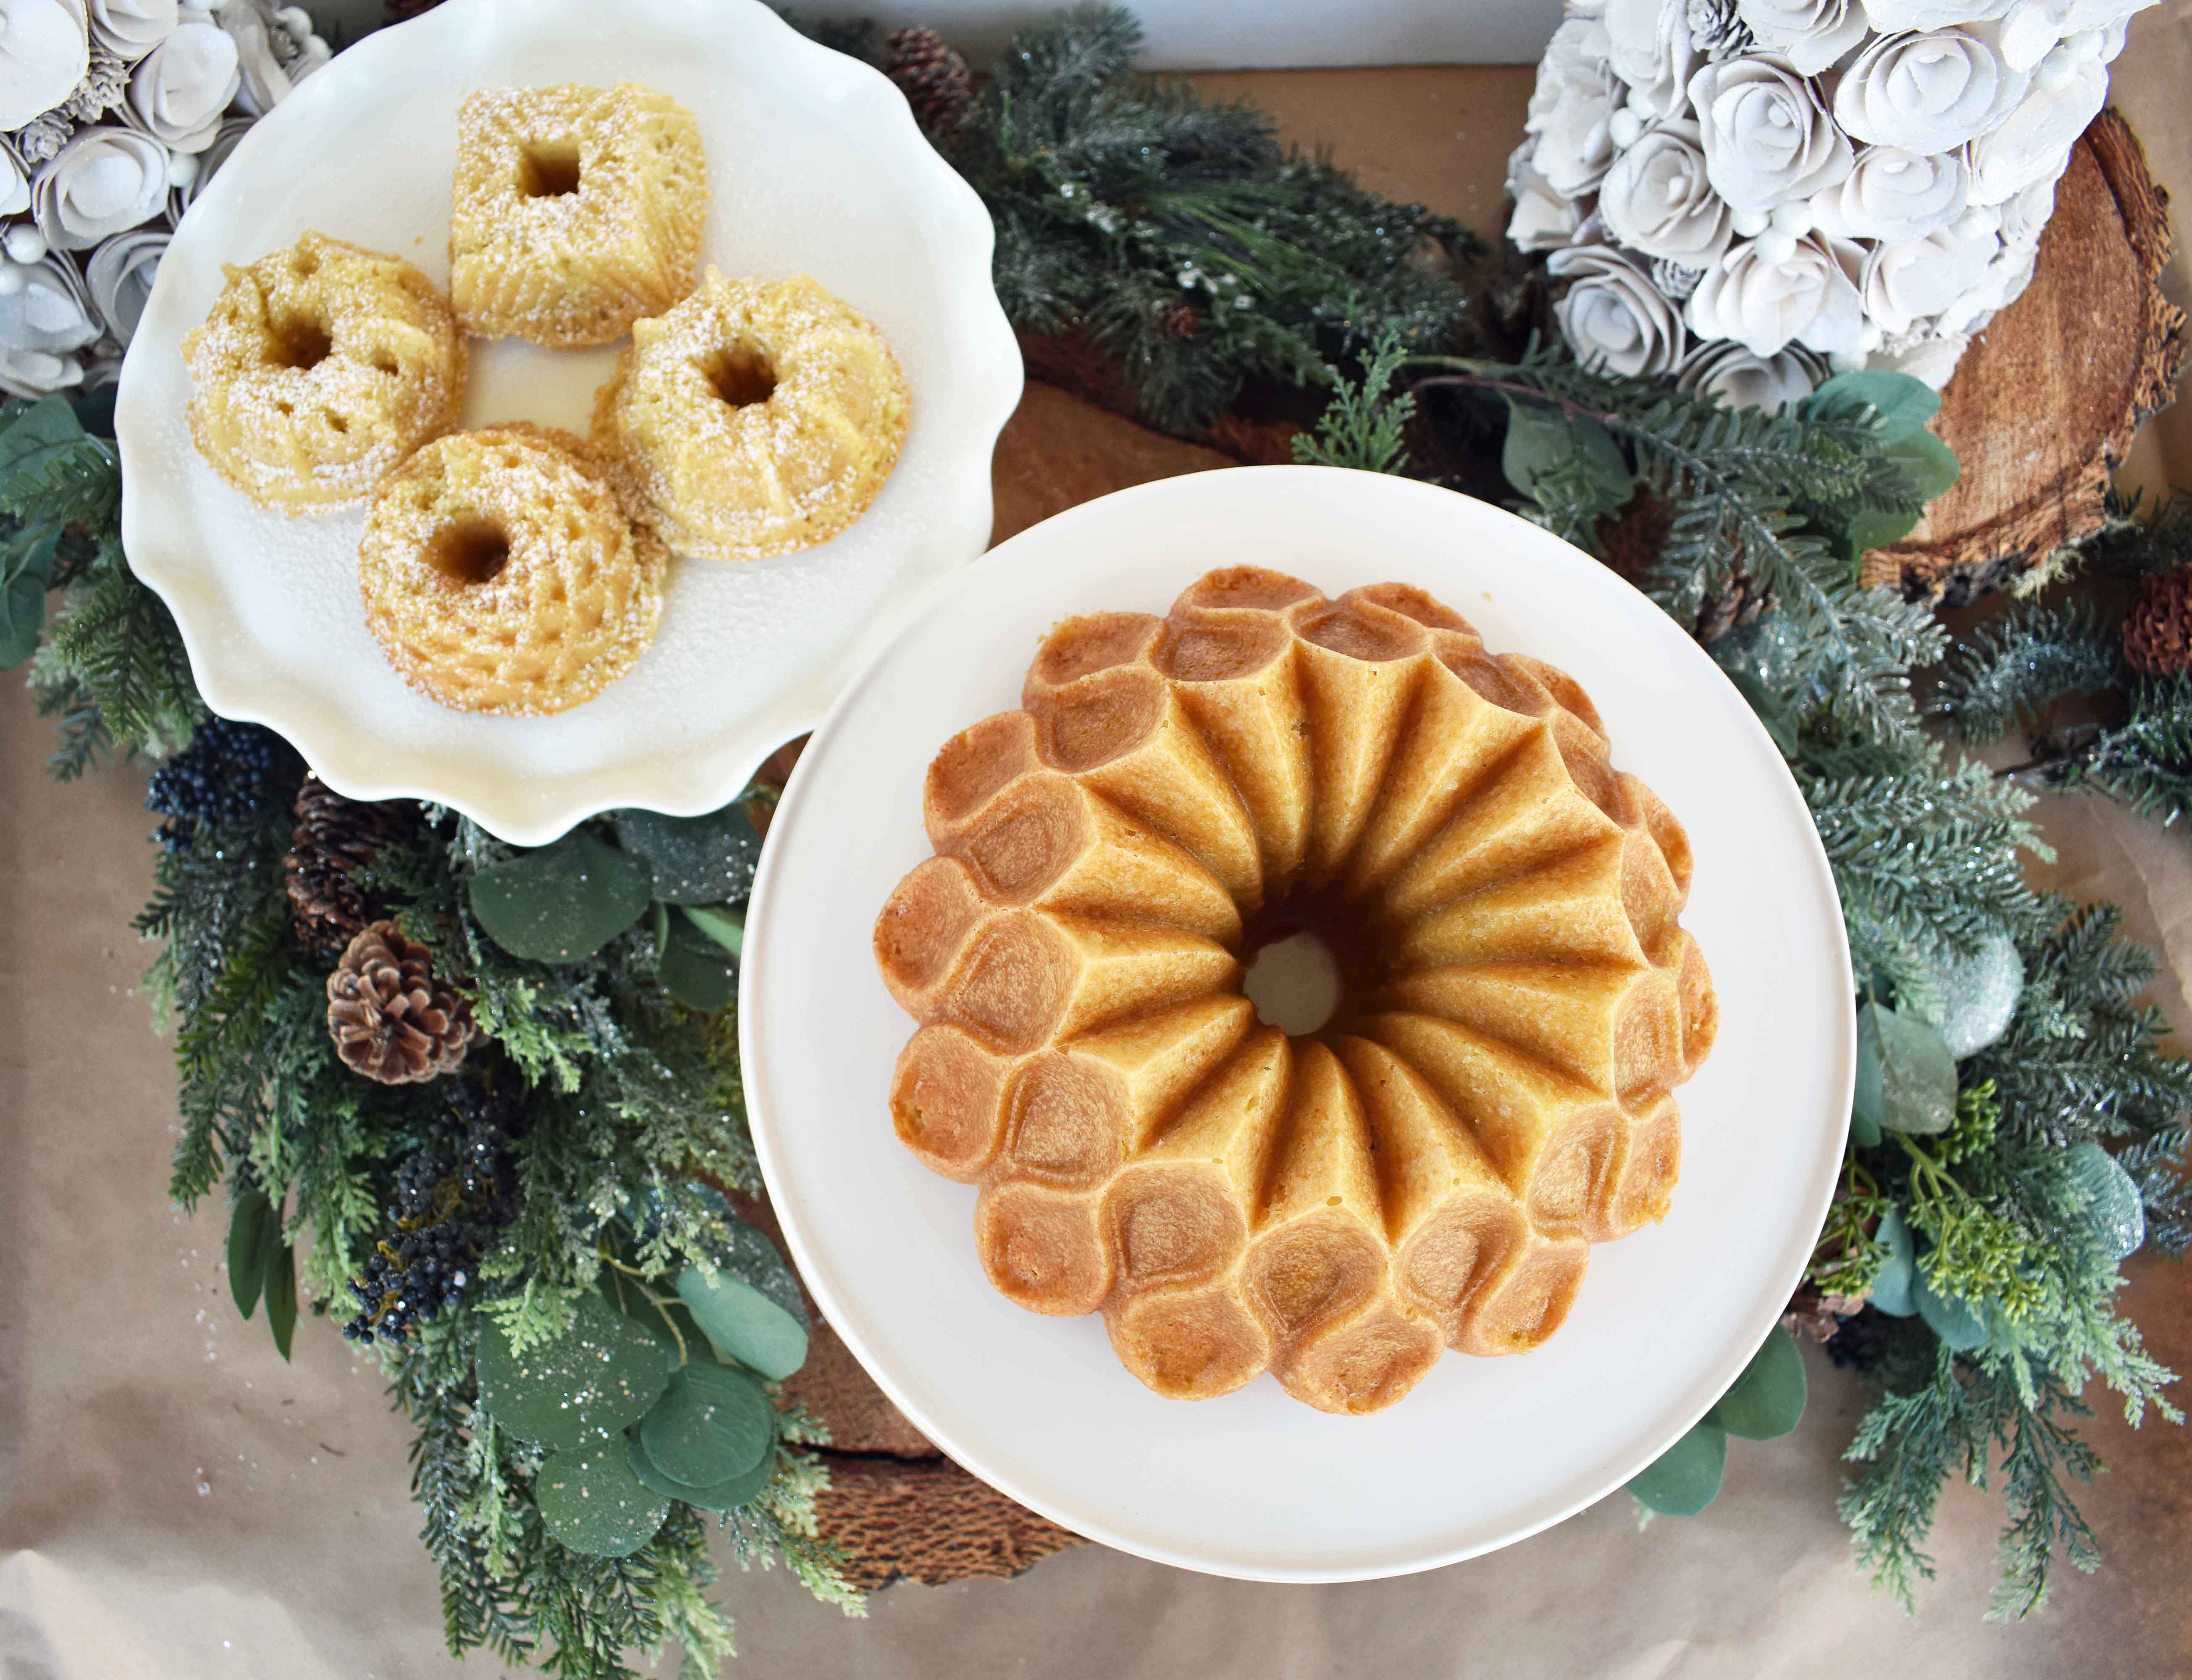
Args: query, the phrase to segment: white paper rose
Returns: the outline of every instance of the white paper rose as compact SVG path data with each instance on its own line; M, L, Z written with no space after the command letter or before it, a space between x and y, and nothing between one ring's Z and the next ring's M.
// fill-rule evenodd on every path
M1542 61L1525 127L1535 138L1532 165L1556 191L1573 198L1594 189L1612 161L1613 150L1607 126L1623 87L1607 60L1607 33L1598 22L1571 18L1556 30Z
M176 151L196 153L209 144L241 83L236 41L216 23L193 16L184 20L164 42L141 60L129 79L129 110L150 135Z
M2001 122L2023 94L2028 78L2011 70L1994 45L1972 29L1947 28L1922 33L1887 35L1874 40L1843 75L1835 94L1834 116L1849 134L1869 144L1896 146L1915 153L1933 154L1961 146Z
M1597 210L1611 236L1628 248L1693 269L1703 269L1724 253L1731 237L1728 207L1710 185L1695 122L1670 122L1653 128L1618 156L1600 185Z
M2029 185L1995 208L2000 219L1998 230L2006 247L2013 248L2035 248L2052 214L2058 178L2051 176Z
M207 150L195 156L195 168L170 169L170 180L174 183L170 197L169 215L177 225L211 178L227 160L254 119L243 117L225 117Z
M88 305L81 279L67 259L51 256L20 270L25 283L16 291L0 297L0 391L18 398L32 398L81 384L84 375L81 358L72 354L98 339L100 329Z
M1972 142L1969 150L1972 202L1981 204L1997 204L2037 182L2053 179L2062 174L2071 146L2098 113L2107 97L2108 71L2097 60L2078 62L2057 87L2036 77L2024 98L1996 128Z
M60 0L0 0L0 129L12 130L21 127L68 98L83 77L88 66L88 41L83 14Z
M1866 9L1860 0L1737 0L1736 11L1762 50L1785 57L1801 74L1816 76L1862 43L1869 31Z
M1813 197L1812 208L1818 226L1844 237L1903 242L1921 239L1955 221L1966 208L1969 179L1962 155L1954 152L1926 157L1892 146L1870 146L1858 153L1850 174L1841 184Z
M1687 19L1687 0L1607 0L1601 17L1607 35L1610 62L1629 89L1625 104L1641 120L1675 116L1687 100L1687 85L1701 56L1693 48Z
M1757 55L1705 65L1692 78L1690 88L1710 182L1733 212L1763 212L1837 184L1847 175L1852 162L1852 148L1822 105L1812 83L1790 69L1786 60Z
M1670 373L1678 365L1686 347L1681 318L1635 259L1619 249L1607 245L1578 245L1556 251L1548 260L1548 273L1569 283L1554 309L1564 337L1580 361L1601 365L1613 373L1633 377Z
M1917 379L1938 390L1948 383L1970 341L1967 333L1919 333L1884 343L1865 359L1866 367L1903 373Z
M141 317L159 265L171 238L165 231L142 229L109 238L94 252L85 265L86 283L94 307L114 340L127 347Z
M0 215L17 214L29 208L31 202L29 174L12 145L0 139Z
M140 60L162 43L176 28L180 16L176 0L90 0L88 13L89 32L95 43L126 60Z
M1887 335L1900 334L1927 323L1955 303L1976 284L2001 247L1998 237L1989 231L1979 237L1963 237L1949 229L1914 242L1876 244L1865 254L1861 291L1866 315Z
M1945 27L1965 22L1997 19L2026 3L2029 0L1864 0L1864 9L1873 29L1882 33L1924 31Z
M1508 228L1508 236L1518 249L1527 252L1550 250L1568 243L1582 220L1582 207L1552 187L1529 161L1535 142L1527 140L1510 156L1506 186L1516 204Z
M303 79L328 61L332 53L326 42L309 31L309 18L298 8L275 5L272 0L229 0L218 14L220 25L237 43L242 77L238 102L248 112L260 116L274 108Z
M1738 242L1706 272L1687 304L1687 325L1699 339L1733 339L1761 358L1774 355L1793 342L1827 355L1853 352L1864 338L1864 324L1858 285L1864 253L1854 244L1815 232L1796 242L1793 251L1783 262L1768 261L1757 239Z
M97 127L83 130L38 171L32 187L33 209L38 230L51 248L64 251L88 250L113 234L136 228L159 213L168 192L168 153L159 143L129 128Z
M1769 356L1758 356L1740 343L1723 340L1696 345L1676 374L1678 388L1716 398L1732 408L1761 408L1772 413L1809 395L1825 377L1824 362L1814 353L1792 345Z

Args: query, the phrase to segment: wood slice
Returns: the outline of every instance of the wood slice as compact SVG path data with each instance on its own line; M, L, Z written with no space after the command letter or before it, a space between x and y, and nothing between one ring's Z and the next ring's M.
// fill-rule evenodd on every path
M2152 176L2137 137L2113 107L2104 111L2073 149L2028 288L1974 339L1948 387L1932 428L1959 456L1962 476L1905 540L1864 556L1865 582L1898 584L1907 597L1956 607L2004 584L2059 547L2099 528L2111 470L2122 459L2141 421L2168 403L2186 352L2186 316L2163 299L2155 281L2172 248L2166 194Z

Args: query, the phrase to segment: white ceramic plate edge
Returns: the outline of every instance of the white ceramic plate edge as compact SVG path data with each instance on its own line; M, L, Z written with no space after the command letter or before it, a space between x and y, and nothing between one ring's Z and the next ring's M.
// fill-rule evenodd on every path
M216 714L283 732L328 785L356 800L409 797L448 806L514 845L545 845L589 815L634 805L684 817L716 810L739 791L772 751L813 726L900 607L887 598L866 631L726 743L724 737L659 769L613 764L560 783L551 796L503 786L483 792L441 772L394 773L370 733L305 722L282 698L289 686L277 670L227 663L214 657L222 641L250 642L214 579L160 519L163 500L144 488L152 424L140 392L151 347L191 329L163 276L157 280L122 370L117 396L116 438L123 474L120 531L130 568L170 609L201 695ZM994 521L990 464L996 439L1019 402L1025 379L1015 337L987 280L994 253L995 227L974 190L928 145L902 95L880 71L803 37L765 6L740 7L778 52L835 90L847 111L878 127L875 143L931 155L936 196L929 208L958 246L957 262L983 277L986 295L976 306L985 321L968 382L996 393L990 412L964 437L960 470L936 524L971 561L983 551ZM343 52L344 77L316 74L254 125L191 208L175 238L219 240L252 160L275 149L324 101L348 98L344 82L370 74L402 76L406 60L431 48L431 36L465 29L469 9L456 0L408 21L374 31ZM701 13L705 0L657 0Z
M1807 1263L1829 1207L1842 1158L1855 1075L1854 979L1846 942L1833 943L1842 1012L1835 1025L1838 1075L1830 1099L1843 1122L1818 1140L1810 1201L1788 1228L1777 1265L1762 1275L1738 1352L1726 1364L1699 1370L1672 1419L1626 1468L1530 1515L1497 1537L1441 1549L1327 1567L1276 1567L1224 1554L1191 1555L1117 1521L1094 1521L1049 1499L1043 1490L988 1463L979 1445L945 1423L876 1356L841 1286L839 1269L808 1242L797 1197L783 1176L772 1135L773 1108L768 1030L757 985L740 987L739 1019L743 1078L756 1158L794 1261L825 1318L875 1382L918 1429L962 1466L1030 1509L1084 1537L1153 1562L1237 1579L1293 1583L1328 1583L1386 1578L1464 1561L1543 1532L1617 1490L1693 1427L1718 1400L1773 1327ZM874 657L842 689L787 785L761 861L748 911L748 963L765 965L774 934L772 889L777 872L775 838L797 827L809 764L819 763L842 717L858 701L873 669L979 572L1013 566L1080 523L1110 518L1126 498L1154 504L1213 493L1213 483L1256 475L1334 475L1332 468L1255 467L1193 474L1136 487L1070 509L1006 541L970 567L937 581L875 646ZM1779 771L1772 791L1796 811L1809 837L1806 860L1826 902L1839 908L1839 892L1801 792L1755 714L1702 648L1681 637L1684 655L1699 681L1721 693ZM1605 584L1637 594L1626 582L1518 516L1487 507L1487 511L1512 524L1518 545L1544 555L1552 544ZM1439 498L1453 493L1408 480L1351 471L1346 493Z

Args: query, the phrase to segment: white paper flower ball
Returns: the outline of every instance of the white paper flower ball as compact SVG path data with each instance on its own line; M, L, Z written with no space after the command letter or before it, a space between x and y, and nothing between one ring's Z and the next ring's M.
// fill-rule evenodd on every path
M1866 315L1886 335L1906 333L1947 310L1975 286L2000 248L1999 237L1990 231L1978 238L1963 238L1946 228L1915 242L1876 243L1865 255L1861 293Z
M60 0L0 0L0 129L14 131L66 100L83 77L88 66L88 37L83 11Z
M1573 245L1555 252L1548 260L1548 272L1570 283L1554 308L1564 336L1582 361L1599 363L1615 373L1631 377L1669 373L1679 365L1687 347L1681 318L1635 258L1609 245Z
M130 129L96 126L79 132L58 155L40 168L33 185L33 209L39 231L55 250L88 250L111 235L134 228L159 214L167 192L167 151L157 141Z
M126 61L138 60L163 43L179 25L178 0L89 0L88 20L91 37L100 46Z
M1583 211L1575 200L1559 192L1536 169L1531 157L1537 142L1527 139L1510 156L1505 187L1516 205L1508 227L1509 236L1523 252L1550 251L1568 243L1583 221Z
M1856 245L1815 232L1797 242L1785 261L1769 261L1756 239L1738 242L1704 274L1687 305L1687 326L1700 339L1736 340L1760 358L1775 355L1792 343L1826 355L1859 350L1865 327L1859 287L1864 255Z
M177 151L197 152L208 145L242 82L236 41L220 26L202 18L186 18L163 42L140 61L129 79L128 105L134 117L153 138Z
M1806 198L1844 179L1853 163L1852 148L1824 106L1815 83L1797 73L1785 60L1751 55L1705 65L1690 81L1690 96L1698 119L1709 177L1715 191L1738 212L1767 212L1784 202Z

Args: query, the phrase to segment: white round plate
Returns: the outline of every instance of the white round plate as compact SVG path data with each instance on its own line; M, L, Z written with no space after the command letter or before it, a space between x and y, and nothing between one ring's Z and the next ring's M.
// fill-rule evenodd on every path
M1019 350L990 283L992 225L975 194L922 138L899 92L875 70L802 37L756 0L450 0L414 21L371 35L311 77L250 132L200 195L168 248L123 371L116 421L124 481L123 535L131 567L174 610L201 691L215 711L275 727L339 790L358 798L414 797L454 806L513 843L540 844L597 810L633 804L688 815L722 806L770 750L814 724L861 660L863 638L989 541L991 448L1022 388ZM205 316L223 284L222 264L246 264L311 230L408 258L444 286L458 104L476 88L631 78L670 93L696 114L705 142L711 194L704 259L728 274L774 277L807 271L876 322L899 356L913 391L911 429L897 468L866 515L834 542L755 565L676 562L657 641L629 675L594 701L550 719L492 719L443 709L400 681L365 629L354 572L362 510L295 519L261 510L220 481L191 446L180 339ZM521 418L584 432L617 346L565 352L476 339L465 424Z
M1841 1159L1855 1063L1852 975L1835 886L1803 801L1767 735L1710 660L1641 593L1548 532L1470 498L1393 477L1308 468L1247 468L1173 478L1089 502L1022 533L934 589L848 688L802 757L772 825L749 915L740 1020L747 1102L769 1193L801 1271L828 1320L898 1405L951 1457L1007 1494L1082 1535L1157 1561L1250 1579L1333 1581L1406 1573L1477 1555L1552 1524L1617 1488L1670 1445L1718 1398L1773 1325L1814 1244ZM1202 572L1233 563L1276 567L1333 593L1389 578L1423 586L1475 624L1492 649L1537 655L1579 678L1607 720L1617 765L1641 777L1686 824L1696 858L1685 921L1712 965L1722 1014L1715 1051L1681 1095L1683 1172L1666 1222L1597 1250L1572 1316L1541 1350L1507 1360L1447 1354L1407 1398L1370 1417L1328 1416L1291 1399L1268 1375L1230 1397L1190 1404L1156 1397L1119 1365L1099 1318L1044 1318L1012 1306L987 1283L970 1233L975 1192L923 1169L894 1140L886 1099L894 1060L913 1028L878 979L870 945L874 918L899 876L931 852L921 822L922 776L935 750L958 729L1017 704L1023 675L1043 633L1063 616L1108 608L1161 612Z

